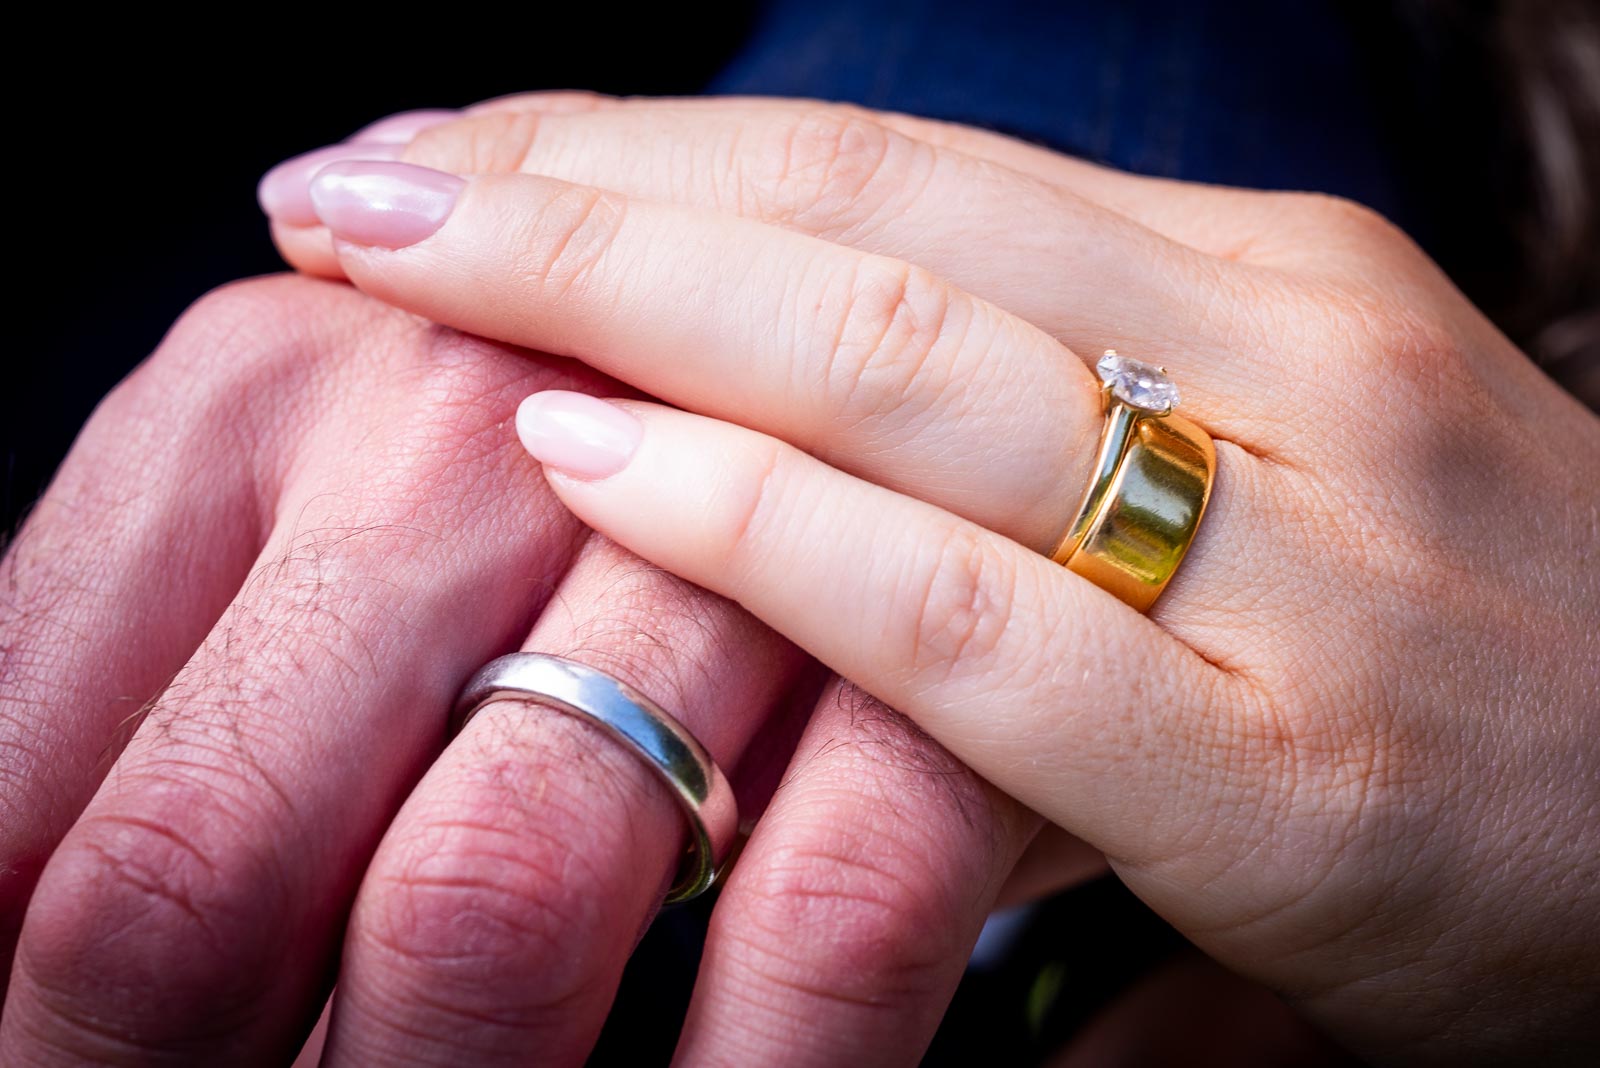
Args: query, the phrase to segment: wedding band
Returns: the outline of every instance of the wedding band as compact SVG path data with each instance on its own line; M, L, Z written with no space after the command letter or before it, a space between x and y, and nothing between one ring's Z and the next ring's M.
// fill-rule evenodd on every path
M1107 414L1093 476L1075 516L1050 557L1141 612L1148 611L1175 573L1195 536L1212 488L1216 463L1215 448L1208 434L1193 423L1172 413L1179 395L1164 369L1119 356L1108 349L1097 365Z
M721 873L738 835L737 803L727 779L701 744L673 717L632 687L592 667L551 655L522 652L500 657L481 668L466 685L456 703L455 715L458 732L486 704L504 698L528 701L583 718L597 725L636 754L651 771L666 784L687 818L690 831L688 849L665 903L672 904L688 901L712 887Z

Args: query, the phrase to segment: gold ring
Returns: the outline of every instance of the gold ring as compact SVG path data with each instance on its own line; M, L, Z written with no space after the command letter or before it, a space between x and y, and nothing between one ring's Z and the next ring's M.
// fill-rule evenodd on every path
M1077 513L1050 557L1141 612L1148 611L1173 576L1194 538L1212 488L1216 462L1214 445L1206 431L1173 413L1179 394L1164 369L1119 356L1109 349L1096 364L1107 414L1094 472Z

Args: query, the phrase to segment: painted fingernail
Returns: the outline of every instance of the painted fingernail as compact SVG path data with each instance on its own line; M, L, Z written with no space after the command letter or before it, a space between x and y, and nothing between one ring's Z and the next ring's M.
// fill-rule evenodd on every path
M547 391L532 395L522 402L516 416L517 432L524 446L535 459L563 473L582 479L604 479L627 467L641 440L644 427L637 418L614 404L580 393L565 391Z
M355 142L407 143L423 130L459 118L462 112L446 109L419 109L397 113L378 120L356 132L349 140Z
M444 224L466 182L458 176L403 162L346 161L329 164L317 172L310 184L310 196L318 218L340 239L369 247L400 248L416 243L434 234Z
M275 166L264 175L257 187L258 203L264 212L277 221L296 226L313 226L319 223L310 198L309 186L314 175L327 164L342 160L397 160L404 145L353 141L314 150L292 158Z

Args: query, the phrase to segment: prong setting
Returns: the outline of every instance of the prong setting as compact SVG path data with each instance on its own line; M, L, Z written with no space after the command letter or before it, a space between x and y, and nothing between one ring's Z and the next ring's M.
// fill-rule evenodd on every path
M1180 401L1177 388L1168 376L1165 368L1120 356L1114 349L1107 349L1095 366L1102 383L1102 387L1111 397L1143 415L1162 416L1170 414Z

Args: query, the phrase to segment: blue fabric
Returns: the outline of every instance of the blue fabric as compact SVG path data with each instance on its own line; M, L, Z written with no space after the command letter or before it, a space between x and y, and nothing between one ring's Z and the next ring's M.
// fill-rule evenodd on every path
M768 0L745 48L710 87L710 91L819 97L982 125L1138 173L1259 188L1315 190L1349 196L1398 219L1401 202L1353 35L1330 0L1108 0L1048 3L1025 0Z

